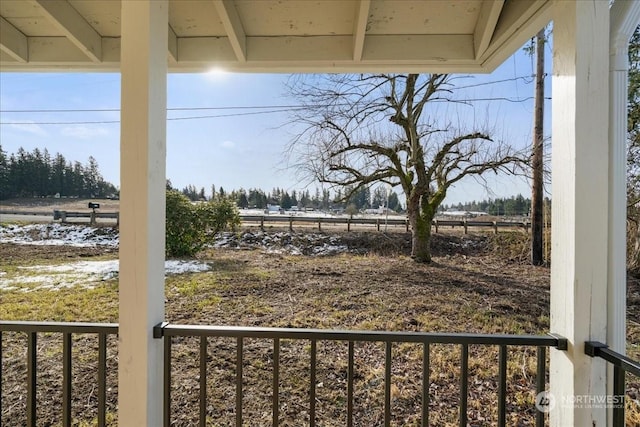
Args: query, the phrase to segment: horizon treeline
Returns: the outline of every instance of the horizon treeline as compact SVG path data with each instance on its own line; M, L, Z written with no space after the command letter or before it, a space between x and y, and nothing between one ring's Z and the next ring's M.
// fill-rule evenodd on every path
M501 216L529 216L531 208L531 199L518 194L509 198L500 198L453 204L449 205L445 204L441 205L439 210L442 212L451 211L485 212L490 215ZM552 201L548 198L544 198L544 203L550 207Z
M41 150L37 148L29 152L20 147L16 153L7 154L0 144L0 200L12 198L29 197L72 197L99 198L118 197L118 190L114 185L104 180L100 173L97 161L91 155L86 163L67 161L63 155L59 153L51 156L47 149Z
M328 190L315 188L313 192L307 189L289 191L275 187L269 192L256 188L246 190L242 188L227 191L221 186L218 190L213 184L208 194L203 186L199 190L193 185L188 185L181 190L172 186L171 181L167 179L167 189L177 190L193 201L215 200L217 198L224 197L236 202L237 206L242 209L249 208L266 209L268 205L276 205L286 210L296 206L300 209L311 208L317 210L361 210L386 206L390 209L399 212L403 211L403 207L396 192L392 191L388 192L384 187L380 186L371 191L367 186L354 191L352 187L347 186L333 193Z

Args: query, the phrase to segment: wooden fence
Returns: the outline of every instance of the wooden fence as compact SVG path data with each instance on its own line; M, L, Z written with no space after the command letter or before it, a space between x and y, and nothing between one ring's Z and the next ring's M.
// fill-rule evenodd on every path
M299 216L241 215L241 220L244 225L254 224L264 229L265 225L281 225L286 224L291 231L295 225L316 226L320 232L323 225L341 225L346 226L347 231L351 231L352 226L360 225L374 227L378 232L384 227L403 227L408 233L409 229L409 221L405 218L361 218L339 217L313 217ZM497 235L499 228L521 228L528 232L530 227L530 223L526 221L486 221L462 219L463 220L447 220L437 219L432 222L435 232L439 232L440 228L449 227L453 228L458 227L462 227L467 235L469 228L492 228Z
M401 228L409 232L409 221L405 218L387 218L383 217L375 218L352 218L345 216L337 217L322 217L275 215L239 215L244 226L254 225L263 229L267 226L284 226L293 231L294 226L315 227L320 231L326 226L337 226L341 225L349 231L356 226L363 226L373 228L378 231L385 230L389 227ZM445 219L435 219L432 224L435 232L439 232L441 228L463 228L466 235L470 228L490 228L497 234L500 229L523 229L528 232L530 227L530 221L485 221L474 219L461 219L457 220ZM91 224L95 224L97 219L115 219L117 224L119 223L119 212L78 212L53 210L53 220L59 220L64 223L71 218L88 218ZM0 214L11 215L23 215L46 216L46 213L31 211L11 211L1 210Z

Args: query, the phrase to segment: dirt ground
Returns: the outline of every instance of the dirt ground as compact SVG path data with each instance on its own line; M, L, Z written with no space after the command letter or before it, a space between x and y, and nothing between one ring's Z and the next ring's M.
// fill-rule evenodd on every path
M409 236L404 233L346 233L342 236L351 248L361 248L360 253L320 257L294 256L249 249L220 249L203 251L197 258L212 264L214 271L166 279L166 319L172 323L366 330L543 334L549 330L549 268L527 266L528 246L523 233L502 233L497 236L442 234L433 236L434 263L427 265L416 264L409 258ZM346 422L347 344L323 342L318 343L316 415L319 426L343 426ZM280 426L309 425L309 342L283 341L280 354ZM355 343L354 426L379 426L384 422L384 345ZM207 355L207 426L235 425L235 340L209 339ZM243 415L247 426L271 425L272 341L246 340L244 344L243 381ZM433 345L430 351L430 424L436 426L458 425L460 346ZM417 426L420 420L422 348L411 344L396 344L392 372L392 425ZM175 426L190 426L198 423L199 344L196 338L175 338L173 348L172 411ZM497 412L497 348L470 347L469 426L496 425ZM535 349L517 348L508 353L508 425L521 426L534 425ZM15 426L24 424L25 352L16 348L25 338L4 333L2 425ZM79 336L74 342L74 351L81 361L74 368L74 391L73 412L78 421L92 423L96 416L95 359L96 339ZM41 425L56 425L60 422L61 394L59 366L59 336L39 340L40 351L49 355L43 358L38 379ZM15 266L23 261L84 258L107 254L103 249L35 246L0 245L0 259ZM117 351L115 338L109 339L108 416L111 425L117 425ZM629 279L629 342L640 343L640 280ZM627 405L638 415L638 382L630 381Z

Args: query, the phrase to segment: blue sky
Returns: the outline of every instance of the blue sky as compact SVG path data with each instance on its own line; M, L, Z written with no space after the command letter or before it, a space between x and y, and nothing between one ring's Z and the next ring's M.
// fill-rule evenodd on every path
M47 148L52 154L60 151L68 160L86 162L89 156L95 157L106 180L119 186L119 111L86 111L62 113L15 113L8 110L31 110L64 109L93 110L118 109L120 100L120 74L79 73L0 73L0 142L4 151L11 153L22 147L29 151L35 148ZM291 140L294 129L287 125L287 112L246 115L258 110L234 109L213 110L170 110L167 117L219 116L198 119L169 120L167 124L167 175L175 187L181 188L189 184L205 188L208 195L212 184L227 190L242 188L261 188L268 192L275 187L299 191L305 184L282 162L285 145ZM168 78L168 108L235 107L285 105L294 102L286 98L284 83L289 76L284 74L239 74L212 73L208 74L170 74ZM488 120L494 127L496 137L507 140L519 149L531 145L533 103L531 99L523 102L478 101L469 106L442 106L442 114L456 114L467 122ZM492 74L471 76L457 80L458 87L503 80L510 81L483 85L458 91L455 97L467 99L502 98L520 99L533 97L533 59L520 50ZM462 181L450 191L445 204L530 193L527 181L509 177L493 176L489 178L490 191L471 179ZM547 101L545 114L549 118L551 103ZM548 77L546 93L550 94L550 81ZM311 192L320 184L311 184ZM547 69L550 62L547 48Z

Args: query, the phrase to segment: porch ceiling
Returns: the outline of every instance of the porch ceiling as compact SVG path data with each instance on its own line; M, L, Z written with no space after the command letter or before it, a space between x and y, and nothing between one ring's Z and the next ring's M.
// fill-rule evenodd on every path
M219 67L232 71L265 72L331 72L400 71L490 72L550 20L550 0L169 0L169 41L168 61L170 72L197 72ZM0 71L92 71L118 71L120 63L121 0L1 0L0 5Z

